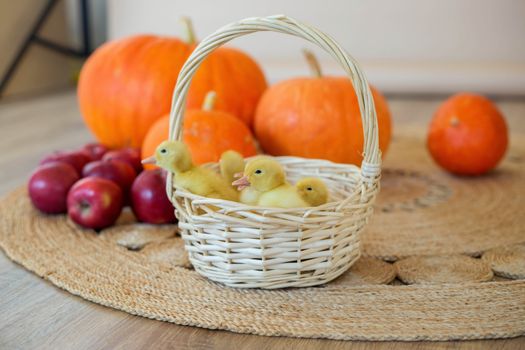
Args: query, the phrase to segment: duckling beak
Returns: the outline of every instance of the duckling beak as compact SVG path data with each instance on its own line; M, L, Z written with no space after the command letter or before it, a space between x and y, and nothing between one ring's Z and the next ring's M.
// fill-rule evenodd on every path
M155 156L151 156L147 158L146 158L141 161L142 164L156 164L156 160Z
M232 182L232 185L237 187L239 191L243 190L243 189L248 187L251 185L249 181L247 176L242 176L242 177Z

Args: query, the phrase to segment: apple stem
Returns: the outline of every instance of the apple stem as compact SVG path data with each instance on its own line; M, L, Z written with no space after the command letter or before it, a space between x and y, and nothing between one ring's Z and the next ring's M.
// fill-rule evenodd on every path
M191 19L188 17L182 17L181 20L180 20L184 28L184 34L185 40L184 40L186 43L191 45L196 43L197 40L196 37L193 25Z
M319 78L323 76L320 64L313 52L307 49L303 49L303 53L312 73L313 77Z
M216 100L216 92L214 91L209 91L206 95L202 106L202 110L206 111L210 111L214 109L215 104Z

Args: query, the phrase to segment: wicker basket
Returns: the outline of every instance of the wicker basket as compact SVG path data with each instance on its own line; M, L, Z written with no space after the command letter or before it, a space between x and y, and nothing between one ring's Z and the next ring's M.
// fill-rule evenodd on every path
M330 190L331 202L318 207L289 209L255 207L224 200L207 198L190 193L172 184L172 173L168 175L167 187L168 195L174 205L182 237L191 262L196 271L212 280L234 287L251 288L276 288L313 286L331 281L347 270L360 257L360 233L372 212L372 205L379 188L380 166L381 158L378 145L377 124L374 105L366 79L354 59L329 37L316 29L282 15L262 18L250 18L225 26L203 40L195 49L180 72L173 96L170 118L170 139L180 139L187 92L193 75L207 55L220 46L239 36L260 31L272 31L298 36L321 47L340 63L353 83L358 100L364 129L364 160L360 168L353 165L337 164L328 161L288 157L277 157L292 182L304 176L315 176L324 180ZM211 164L212 169L217 169L218 164Z

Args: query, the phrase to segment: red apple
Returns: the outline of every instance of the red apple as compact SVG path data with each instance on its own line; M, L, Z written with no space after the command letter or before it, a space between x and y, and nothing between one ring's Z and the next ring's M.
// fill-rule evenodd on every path
M60 161L68 163L74 167L78 173L80 175L85 164L91 161L91 157L83 151L57 151L41 160L40 164L45 164L49 162Z
M98 143L88 143L82 148L82 152L83 151L89 155L93 161L102 159L102 158L106 152L107 153L109 150L107 147L102 144Z
M124 148L122 149L110 151L105 154L102 159L105 160L114 160L112 159L121 160L127 162L134 168L137 174L141 172L143 169L141 162L141 158L140 151L134 148Z
M135 170L127 163L119 160L110 160L108 161L100 160L86 164L82 172L82 177L95 177L104 178L112 181L119 185L126 201L129 195L130 189L136 176Z
M176 219L174 213L174 209L166 194L166 173L161 169L154 169L150 170L144 170L134 181L131 191L131 201L133 212L139 221L155 224L160 224L175 223Z
M63 213L67 212L67 205L66 203L68 192L75 182L79 179L79 175L73 166L64 162L54 161L56 162L48 162L38 167L33 173L28 184L28 191L32 202L40 211L51 214Z
M122 210L123 204L123 196L120 187L110 180L96 177L88 177L76 182L70 190L67 199L68 216L75 222L83 227L95 229L102 229L110 226L115 223Z

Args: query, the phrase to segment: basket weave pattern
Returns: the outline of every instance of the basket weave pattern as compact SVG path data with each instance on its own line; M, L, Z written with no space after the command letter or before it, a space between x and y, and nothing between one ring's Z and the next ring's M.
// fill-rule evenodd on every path
M277 157L292 183L305 176L320 177L329 187L331 202L318 207L285 209L256 207L230 201L207 198L190 193L174 185L172 173L168 175L167 188L168 195L174 205L182 237L191 262L199 273L211 279L233 287L254 288L274 288L310 286L325 283L336 278L349 268L360 257L360 233L372 212L372 205L379 188L380 166L376 115L369 87L365 78L355 61L336 43L328 36L313 28L284 16L274 16L263 18L250 18L224 27L206 38L198 45L181 70L173 96L170 118L170 139L181 139L182 127L186 95L193 75L207 55L216 48L239 36L259 31L274 31L298 36L318 45L338 61L351 79L355 89L361 113L364 132L364 160L360 168L353 165L337 164L327 161L288 157ZM217 170L217 164L210 164L211 169Z

